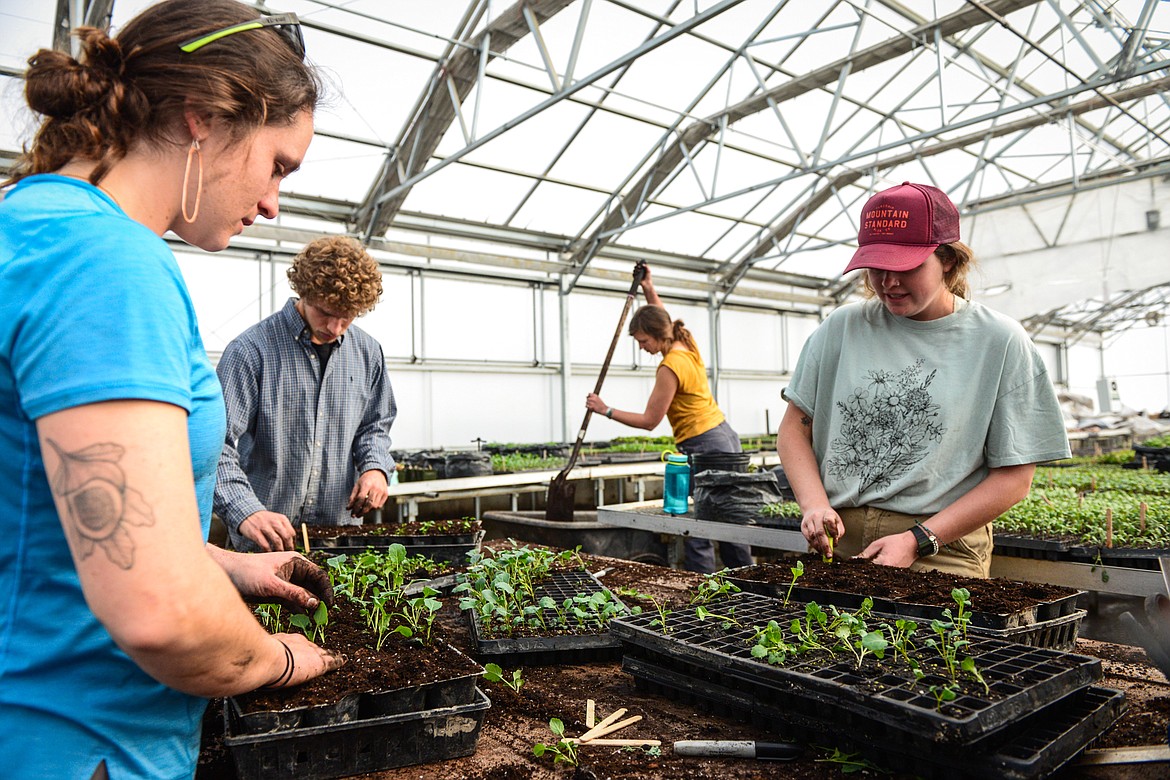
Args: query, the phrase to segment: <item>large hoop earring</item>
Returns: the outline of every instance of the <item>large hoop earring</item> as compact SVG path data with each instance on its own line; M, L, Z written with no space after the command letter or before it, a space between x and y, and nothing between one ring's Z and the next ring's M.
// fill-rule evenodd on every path
M198 216L201 198L203 170L202 157L198 140L193 138L188 151L184 176L181 206L183 219L189 224L194 223ZM188 204L189 181L193 157L198 159L198 179L193 212L188 216Z

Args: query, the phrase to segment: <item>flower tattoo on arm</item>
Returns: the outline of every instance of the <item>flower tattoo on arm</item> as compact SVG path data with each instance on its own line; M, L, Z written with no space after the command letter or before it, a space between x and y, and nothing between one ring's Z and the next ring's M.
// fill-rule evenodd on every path
M71 529L81 560L87 559L99 545L111 562L125 570L133 568L135 545L128 531L131 526L154 526L155 520L152 509L145 501L141 493L125 485L125 475L118 462L125 453L124 447L113 443L98 443L72 453L64 450L51 439L46 439L60 457L60 464L50 479L52 490L65 502L68 519L67 527Z

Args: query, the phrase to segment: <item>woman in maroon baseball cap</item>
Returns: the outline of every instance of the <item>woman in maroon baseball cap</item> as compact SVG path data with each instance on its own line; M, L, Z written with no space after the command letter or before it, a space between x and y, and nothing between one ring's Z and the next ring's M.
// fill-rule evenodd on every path
M827 555L859 556L884 565L932 569L988 577L992 547L991 522L1028 493L1036 463L1070 456L1063 420L1045 365L1024 329L1015 321L970 300L967 277L974 255L960 240L958 209L940 189L906 182L872 196L862 210L857 249L845 272L862 269L867 301L834 310L806 342L789 385L782 394L789 404L779 429L777 450L803 513L802 530L812 547Z

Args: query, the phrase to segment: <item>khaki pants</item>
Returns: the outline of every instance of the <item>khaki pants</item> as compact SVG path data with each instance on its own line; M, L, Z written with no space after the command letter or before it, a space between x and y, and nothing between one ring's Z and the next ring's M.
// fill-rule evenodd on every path
M869 507L838 509L847 531L835 548L834 553L843 557L854 557L879 538L909 530L915 524L928 520L930 515L916 516L887 511ZM917 560L909 568L916 570L934 570L956 575L989 578L992 549L992 528L990 523L961 538L940 547L940 551L937 555Z

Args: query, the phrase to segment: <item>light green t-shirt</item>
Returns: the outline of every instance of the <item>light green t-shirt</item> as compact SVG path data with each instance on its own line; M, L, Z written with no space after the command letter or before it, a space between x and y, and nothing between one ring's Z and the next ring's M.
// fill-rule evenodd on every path
M877 301L844 306L831 313L805 344L784 398L812 416L812 442L830 503L837 508L867 506L914 515L936 514L986 478L988 469L1059 459L1070 455L1063 419L1046 367L1020 324L979 304L956 298L956 312L943 318L922 322L892 315Z

